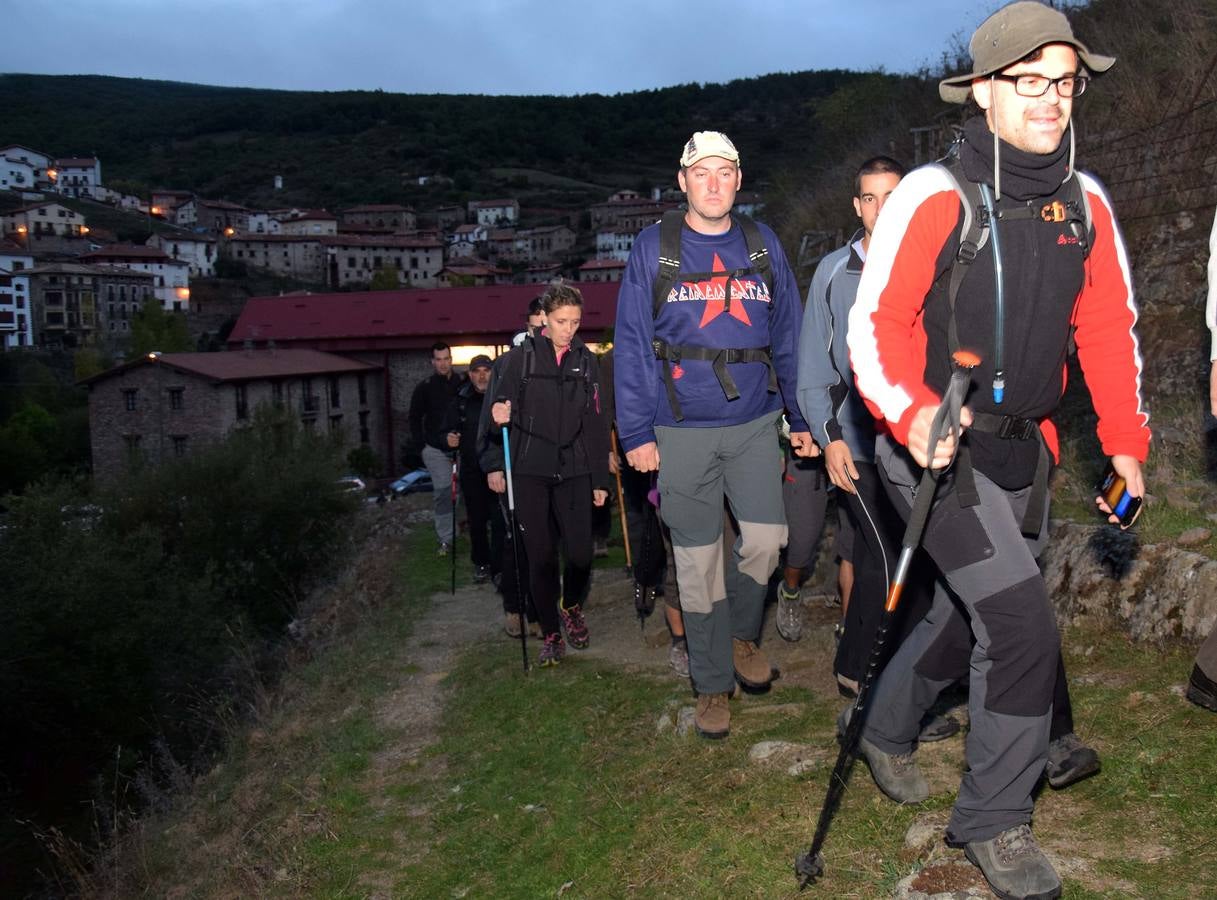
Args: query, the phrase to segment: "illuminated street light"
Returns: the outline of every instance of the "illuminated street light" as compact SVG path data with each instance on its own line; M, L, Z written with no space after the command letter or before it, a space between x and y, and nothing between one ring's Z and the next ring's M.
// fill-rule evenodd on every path
M189 299L190 295L190 289L187 287L177 287L175 292L178 298L184 301Z
M235 229L230 226L225 228L223 232L226 237L232 237L235 233Z

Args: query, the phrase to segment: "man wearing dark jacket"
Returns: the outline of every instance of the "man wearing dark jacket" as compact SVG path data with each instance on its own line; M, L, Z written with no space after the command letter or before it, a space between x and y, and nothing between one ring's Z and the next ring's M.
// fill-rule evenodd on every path
M433 486L434 524L441 556L447 555L451 549L455 511L451 489L452 467L460 440L459 434L446 429L445 421L449 407L462 383L462 378L452 370L452 354L448 343L438 342L432 346L432 365L435 372L419 384L413 392L409 414L411 436L414 446L420 447L423 462L430 474Z
M1110 201L1098 180L1074 167L1070 121L1073 104L1093 75L1105 72L1116 60L1093 53L1075 37L1065 15L1043 3L1021 0L1003 7L980 26L971 41L973 71L941 81L940 93L949 103L974 100L981 113L966 123L957 161L917 168L897 186L877 223L849 319L848 342L857 388L878 420L877 463L887 494L906 517L924 466L942 470L954 460L927 520L923 543L947 585L877 681L859 747L883 793L903 803L925 800L930 790L914 759L920 718L943 688L965 673L970 685L967 763L947 831L1002 898L1060 897L1061 881L1031 834L1034 789L1046 767L1060 644L1052 605L1035 557L1046 540L1048 471L1059 442L1051 416L1060 401L1071 336L1096 410L1100 443L1132 496L1142 497L1150 434L1140 392L1141 360L1135 326L1137 316L1126 253ZM961 418L965 430L934 445L930 425L951 375L951 356L958 347L980 356ZM989 232L983 245L963 226L975 191Z
M465 501L469 530L474 581L479 584L499 574L501 567L505 529L503 518L498 511L497 497L489 487L479 461L478 432L485 394L491 378L492 362L488 356L478 355L470 362L467 379L450 404L445 429L446 433L456 432L459 436L459 455L460 489Z

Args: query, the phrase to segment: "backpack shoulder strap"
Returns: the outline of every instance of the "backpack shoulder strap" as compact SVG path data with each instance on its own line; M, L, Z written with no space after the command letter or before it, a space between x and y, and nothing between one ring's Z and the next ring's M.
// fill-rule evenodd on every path
M769 252L757 223L751 218L745 215L733 213L731 218L739 224L744 235L751 265L756 272L760 274L767 288L772 292L773 286L772 260Z
M1066 188L1070 195L1066 203L1071 212L1075 210L1081 214L1081 220L1071 219L1070 228L1078 238L1082 248L1084 258L1088 258L1092 249L1093 219L1092 211L1088 195L1080 175L1075 169L1065 182Z
M680 272L680 240L684 217L684 211L679 209L665 211L660 223L660 243L657 275L653 284L653 318L657 318Z
M936 163L947 175L960 199L962 220L960 230L959 247L951 267L948 284L949 331L948 342L950 352L954 353L958 348L955 314L956 300L969 267L989 241L989 218L979 185L963 176L962 165L956 144L944 158Z

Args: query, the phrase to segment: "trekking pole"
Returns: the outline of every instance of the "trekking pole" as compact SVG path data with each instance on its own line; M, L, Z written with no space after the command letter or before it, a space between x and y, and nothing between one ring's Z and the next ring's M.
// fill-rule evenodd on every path
M643 505L643 524L641 573L643 581L651 576L651 549L652 535L654 529L652 519L657 517L657 510L650 508L650 492L649 490ZM636 612L638 616L641 631L645 631L645 620L654 610L653 602L647 603L650 598L647 585L643 584L640 592L636 594Z
M520 634L523 668L526 675L529 669L526 641L528 627L527 618L527 606L521 573L518 541L519 537L515 512L513 479L511 462L508 426L503 424L502 433L509 518L509 523L512 536L512 548L517 594L520 610Z
M853 757L864 725L870 689L881 667L888 631L899 603L914 553L920 543L935 496L941 471L927 466L923 472L902 540L901 551L869 657L841 743L840 751L830 777L827 791L811 846L807 852L796 857L795 872L800 891L824 874L824 862L821 852L830 824L846 788ZM953 356L954 366L949 384L931 425L927 461L932 462L937 445L951 434L960 439L960 411L970 383L970 370L980 363L979 357L965 351L957 351Z
M458 483L458 456L455 452L452 457L451 483L452 527L450 554L451 558L451 594L455 595L456 569L456 554Z
M632 565L631 550L625 504L620 467L625 464L624 452L618 455L618 465L615 473L620 522L622 530L626 561L626 570L631 571ZM614 450L618 449L620 445L614 428L612 435Z

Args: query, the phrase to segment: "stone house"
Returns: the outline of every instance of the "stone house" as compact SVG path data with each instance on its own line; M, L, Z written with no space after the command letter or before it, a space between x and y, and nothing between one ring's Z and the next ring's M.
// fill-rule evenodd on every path
M388 233L403 233L413 231L417 228L417 216L411 208L394 204L363 204L339 211L339 228L352 225L362 225Z
M327 276L327 265L321 237L302 235L264 234L238 234L227 239L222 245L225 255L235 260L300 280L317 284L325 283Z
M84 380L89 394L89 417L94 476L103 481L117 481L134 467L184 457L250 423L259 406L287 409L306 429L327 432L346 447L371 446L374 450L383 445L384 397L380 366L310 349L267 349L213 353L152 353Z
M357 235L339 234L322 238L321 242L327 257L329 283L332 288L347 288L369 284L377 270L390 266L396 268L400 281L404 286L419 287L434 287L438 285L438 276L444 265L444 244L433 237Z

